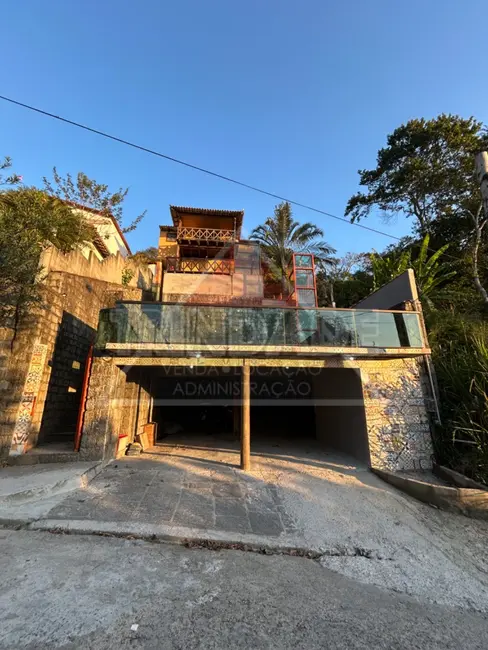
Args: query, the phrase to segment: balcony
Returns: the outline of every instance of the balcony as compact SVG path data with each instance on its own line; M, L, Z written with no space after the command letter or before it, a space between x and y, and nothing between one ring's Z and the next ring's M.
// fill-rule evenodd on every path
M424 345L419 314L415 312L396 312L357 310L206 306L190 304L132 303L126 302L101 311L96 343L96 349L112 349L166 351L173 349L184 350L204 349L208 346L219 346L218 354L237 352L245 346L245 353L287 350L293 347L295 352L331 353L330 348L373 348L384 354L393 349L415 348L419 354Z
M197 227L187 227L179 225L177 229L177 239L179 243L186 242L195 242L207 244L214 243L231 243L236 241L236 234L235 230L205 228Z
M166 273L210 273L231 275L233 271L233 260L225 259L186 258L166 257Z

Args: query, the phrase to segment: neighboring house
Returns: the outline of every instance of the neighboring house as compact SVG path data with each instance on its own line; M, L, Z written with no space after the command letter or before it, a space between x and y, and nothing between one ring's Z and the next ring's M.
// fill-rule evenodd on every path
M83 209L86 218L92 222L98 234L94 241L68 254L64 254L52 246L44 252L40 261L44 280L43 295L45 306L32 315L28 322L21 323L14 345L11 350L12 330L6 327L0 328L0 458L21 455L39 446L39 452L72 451L83 389L83 380L87 356L95 338L100 308L112 306L119 298L142 299L152 295L153 275L149 269L136 266L127 258L132 253L116 220L93 210ZM129 268L131 278L123 284L122 275ZM26 460L32 459L32 452Z
M433 457L428 414L434 404L427 360L430 354L412 272L408 272L393 288L389 285L368 298L367 309L317 309L312 255L294 255L289 296L280 294L279 283L267 282L266 262L257 243L241 239L243 212L171 207L172 225L160 227L157 302L121 300L116 306L102 310L84 412L80 457L113 458L151 420L157 420L161 432L179 431L183 437L198 432L241 436L241 467L248 468L253 441L272 431L291 436L299 444L306 445L307 436L320 440L324 445L355 456L359 461L382 468L407 469L431 466Z

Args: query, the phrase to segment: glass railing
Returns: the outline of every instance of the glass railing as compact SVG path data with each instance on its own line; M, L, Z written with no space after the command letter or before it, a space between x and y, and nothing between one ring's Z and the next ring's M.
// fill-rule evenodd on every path
M130 344L171 344L275 346L322 346L392 348L424 347L419 317L416 312L398 312L322 309L292 309L249 307L207 306L186 304L136 303L119 303L115 308L101 310L96 343L97 348L102 349L109 343Z

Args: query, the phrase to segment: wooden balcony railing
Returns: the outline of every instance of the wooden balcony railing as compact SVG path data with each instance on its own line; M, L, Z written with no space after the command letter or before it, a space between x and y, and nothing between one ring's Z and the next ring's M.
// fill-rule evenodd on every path
M211 242L232 242L236 241L236 234L235 230L214 229L206 228L190 227L178 226L177 233L178 242L183 240L188 241Z
M230 275L233 271L233 260L225 259L184 258L168 257L166 260L166 272L171 273L204 273L225 274Z

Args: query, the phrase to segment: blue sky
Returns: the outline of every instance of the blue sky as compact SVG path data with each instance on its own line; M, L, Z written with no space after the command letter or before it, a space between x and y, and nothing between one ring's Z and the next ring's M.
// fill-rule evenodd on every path
M347 3L328 0L253 0L180 0L176 3L147 0L138 3L121 0L85 0L81 3L63 0L26 0L3 7L0 28L2 63L0 93L196 164L342 216L349 196L358 190L357 169L371 167L387 133L409 118L452 112L488 121L488 92L484 46L486 39L485 3L480 0L408 0L351 0ZM147 218L128 238L134 251L157 243L158 225L170 222L168 204L245 210L247 232L273 211L274 200L10 105L0 101L0 155L10 155L27 184L38 184L55 164L61 173L82 171L114 188L129 186L128 217L148 208ZM326 240L342 253L384 248L391 240L298 208L294 212L299 221L312 220L324 228ZM375 214L364 223L402 237L410 226L402 218L386 226Z

